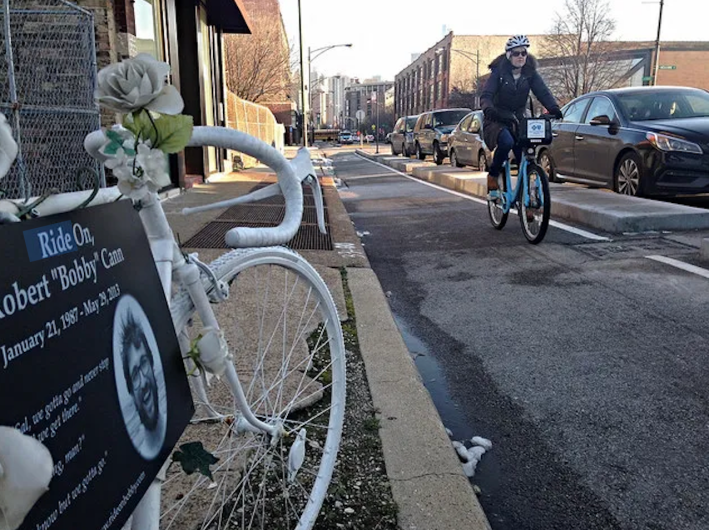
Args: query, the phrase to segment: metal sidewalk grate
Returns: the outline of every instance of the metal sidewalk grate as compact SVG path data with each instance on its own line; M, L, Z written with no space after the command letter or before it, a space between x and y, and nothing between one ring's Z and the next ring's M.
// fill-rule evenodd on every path
M271 223L275 226L283 220L285 213L285 207L281 205L272 205L259 203L255 204L239 205L231 207L223 213L217 219L220 221L231 221L237 223L246 223L250 222L263 223ZM303 211L302 223L309 224L313 224L317 223L317 211L315 207L305 207ZM325 208L325 217L327 220L327 208Z
M237 222L216 220L208 224L183 245L187 248L228 248L225 243L225 235L230 229L238 227L249 227L258 228L273 227L274 223L252 222ZM285 245L294 250L333 250L332 240L330 236L330 228L326 218L326 234L321 233L316 224L302 224L294 237Z

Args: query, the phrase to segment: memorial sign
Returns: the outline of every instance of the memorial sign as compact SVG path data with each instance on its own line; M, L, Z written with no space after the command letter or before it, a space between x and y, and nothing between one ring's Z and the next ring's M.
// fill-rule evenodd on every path
M120 529L172 451L193 413L193 404L171 317L140 219L128 200L54 216L0 226L0 253L3 265L0 271L0 425L14 427L47 445L54 462L54 473L47 492L38 501L21 526L22 530Z

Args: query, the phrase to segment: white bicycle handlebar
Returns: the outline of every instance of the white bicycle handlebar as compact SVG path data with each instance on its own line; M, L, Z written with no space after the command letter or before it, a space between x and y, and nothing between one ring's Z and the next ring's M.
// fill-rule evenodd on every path
M275 171L278 179L278 186L285 199L285 215L281 224L272 228L258 228L238 227L230 230L225 237L227 245L231 247L255 247L268 246L285 243L295 235L301 223L303 211L303 193L300 179L296 175L293 167L281 153L266 143L241 131L220 127L195 127L188 146L210 146L239 151L259 160ZM186 213L215 209L228 206L231 201L222 201L197 209L182 211ZM307 155L309 163L309 153L305 149L298 156Z
M262 228L236 227L227 232L225 239L229 247L257 247L281 244L290 240L298 230L303 215L303 194L301 181L315 174L307 149L301 149L293 161L289 162L281 153L266 143L243 132L222 127L206 126L196 126L194 130L188 146L209 146L238 151L258 159L276 172L278 183L248 195L199 207L184 209L183 213L188 214L220 208L261 199L280 193L284 194L286 211L282 223L276 227ZM105 141L102 131L96 131L87 136L84 145L87 151L101 163L107 159L98 152Z
M303 194L301 182L305 181L311 186L314 195L320 230L325 232L322 193L307 149L302 148L294 159L290 162L278 151L264 142L245 133L233 129L209 126L199 126L194 128L189 146L210 146L242 152L259 160L276 172L278 182L242 197L198 207L184 209L182 213L187 214L221 208L262 199L282 193L285 199L286 212L283 221L277 227L261 228L237 227L226 233L225 240L229 247L258 247L282 244L290 240L298 230L303 215ZM36 207L37 215L44 216L68 211L80 205L91 196L92 191L81 191L50 196ZM102 131L94 131L85 137L84 146L89 154L102 164L108 158L100 154L99 150L106 140ZM121 196L116 187L100 189L89 205L97 205L115 201ZM25 203L21 200L0 201L0 213L15 214Z

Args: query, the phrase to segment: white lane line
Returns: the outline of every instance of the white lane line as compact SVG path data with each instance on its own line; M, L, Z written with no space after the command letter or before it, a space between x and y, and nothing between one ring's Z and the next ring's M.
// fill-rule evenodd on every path
M686 271L709 279L709 270L683 262L678 260L663 256L659 255L652 255L645 258L655 261L663 263Z
M487 205L487 201L479 198L468 195L428 182L422 180L375 161L369 159L358 154L357 156L372 163L387 169L406 178L419 183L457 196L483 205ZM572 233L584 238L597 241L610 241L610 238L598 235L588 231L564 224L550 219L550 226ZM514 214L518 213L514 208L510 211Z
M377 178L390 177L392 173L379 173L375 174L367 175L362 175L354 177L341 177L341 178L344 182L360 180L364 179Z

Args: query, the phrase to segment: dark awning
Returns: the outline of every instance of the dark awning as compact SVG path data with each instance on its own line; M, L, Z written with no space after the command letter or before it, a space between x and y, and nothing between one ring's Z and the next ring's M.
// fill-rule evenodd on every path
M251 23L241 0L206 0L208 19L208 23L226 33L251 34Z

